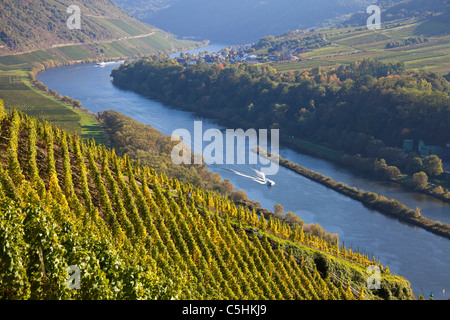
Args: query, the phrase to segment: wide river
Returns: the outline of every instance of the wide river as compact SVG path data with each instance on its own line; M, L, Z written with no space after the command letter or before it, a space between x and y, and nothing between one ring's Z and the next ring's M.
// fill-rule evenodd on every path
M210 170L219 173L224 178L229 179L236 189L244 190L249 198L259 201L263 207L271 210L276 203L282 204L286 212L291 211L308 223L317 223L329 232L339 234L339 238L345 245L375 257L390 268L391 272L406 277L411 283L415 295L423 294L427 299L432 292L435 299L450 298L450 240L441 237L416 227L405 224L365 207L360 203L307 179L284 168L280 168L277 174L268 178L276 183L272 188L262 184L258 175L261 165L228 165L209 165ZM112 85L110 73L118 65L108 65L100 68L94 64L82 64L46 70L38 75L37 79L60 94L80 101L83 107L94 113L106 110L115 110L133 118L142 123L150 125L167 135L172 134L177 129L188 129L194 138L194 121L202 121L203 131L213 128L224 129L212 121L194 117L191 113L167 107L160 102L149 99L129 91L123 91ZM429 196L404 191L400 186L391 183L372 181L354 174L329 162L298 153L286 148L280 148L281 156L312 170L328 176L335 180L367 191L371 191L400 201L412 208L421 207L422 215L432 219L450 223L450 206ZM201 50L217 51L225 46L219 45L211 45ZM210 143L204 142L203 148Z

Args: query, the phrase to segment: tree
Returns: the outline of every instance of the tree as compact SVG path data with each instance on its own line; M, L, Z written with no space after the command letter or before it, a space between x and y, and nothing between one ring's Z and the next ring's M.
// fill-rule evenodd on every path
M450 82L450 72L446 75L444 75L444 78L448 81Z
M277 204L274 205L274 209L273 207L275 217L279 219L282 219L284 214L284 207L282 205L277 203Z
M230 196L230 199L233 201L237 202L247 200L247 195L244 191L240 190L236 190L238 191L233 191Z
M431 155L423 159L424 171L430 176L438 176L442 174L443 172L442 161L438 156L434 155Z
M428 183L428 177L426 173L424 172L420 172L413 175L413 185L416 189L421 190L422 190L427 187Z
M397 167L393 166L388 166L385 173L388 178L390 179L394 179L400 176L401 174L401 172Z
M234 191L234 187L228 179L225 179L221 186L221 189L222 193L226 194L230 194Z
M443 195L445 192L443 188L441 187L443 186L437 186L437 187L433 189L433 192L438 195Z
M422 159L420 157L414 156L416 157L411 157L407 159L406 168L407 172L412 173L416 173L424 170L423 165Z
M305 223L302 219L293 213L294 212L289 211L285 216L285 220L289 223L293 224L297 224L301 226L303 226Z
M266 229L268 225L263 213L261 213L259 220L259 228L263 230L265 230Z

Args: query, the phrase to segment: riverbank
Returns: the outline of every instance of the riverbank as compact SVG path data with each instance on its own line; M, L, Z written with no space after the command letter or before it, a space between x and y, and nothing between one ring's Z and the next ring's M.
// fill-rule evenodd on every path
M335 181L334 180L319 173L307 169L297 164L291 162L279 156L279 165L291 170L311 180L321 184L327 187L362 203L369 208L374 209L389 216L394 217L404 222L420 227L437 235L450 239L450 225L431 220L421 216L419 209L413 210L402 203L394 199L389 199L372 192L363 191ZM260 155L267 158L271 157L271 153L264 150L258 147L255 151Z

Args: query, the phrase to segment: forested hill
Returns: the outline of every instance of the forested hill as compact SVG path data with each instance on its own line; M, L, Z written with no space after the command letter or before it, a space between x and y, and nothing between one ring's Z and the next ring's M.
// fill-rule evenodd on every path
M264 1L254 0L229 0L225 1L211 0L156 0L144 1L116 0L114 1L143 21L157 26L180 36L193 36L221 43L244 43L253 42L266 35L270 34L277 35L289 30L319 26L326 22L346 14L350 14L363 9L374 2L370 0L347 0L343 1L329 0L268 0Z
M155 172L152 168L140 165L126 155L120 157L106 147L84 142L79 138L13 110L12 115L7 115L0 101L0 299L192 299L196 300L227 299L412 299L413 295L409 283L402 277L390 275L389 268L359 252L344 248L337 243L312 235L301 225L291 225L277 218L260 216L213 192L202 190ZM365 290L368 276L365 268L370 265L378 265L381 270L381 290ZM75 266L80 272L80 288L71 291L67 284L69 266Z
M416 32L417 35L428 36L442 35L450 33L450 0L427 0L425 4L423 0L404 0L400 1L380 0L376 4L382 9L382 22L391 22L399 20L405 20L414 19L419 22ZM365 12L355 14L349 19L341 24L344 26L362 26L366 24L367 18L367 14Z
M0 55L4 55L17 52L45 49L58 45L75 44L108 41L151 34L155 28L138 21L111 1L81 1L63 0L59 1L49 0L6 0L0 2ZM71 14L66 11L70 5L80 6L81 14L81 29L70 30L67 26L67 21Z
M363 154L367 153L366 147L375 143L378 149L384 146L401 147L404 139L423 140L427 143L444 146L450 139L450 101L449 96L450 88L447 80L438 74L415 71L405 71L403 63L387 63L370 59L324 70L317 68L311 70L282 73L267 65L230 64L229 65L200 63L185 68L172 59L148 58L123 65L112 73L115 84L121 87L130 88L141 93L155 96L204 115L225 120L231 125L272 128L280 128L284 135L309 138L327 143L339 150Z

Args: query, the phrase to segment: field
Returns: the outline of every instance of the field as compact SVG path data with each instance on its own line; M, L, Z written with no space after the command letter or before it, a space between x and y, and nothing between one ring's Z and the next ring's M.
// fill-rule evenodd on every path
M92 58L92 55L85 49L81 46L67 46L65 47L58 48L59 52L60 51L68 57L69 59L74 60L83 60L87 59Z
M0 70L6 70L10 68L15 69L19 69L22 67L28 67L34 62L50 60L53 57L47 52L39 50L40 51L36 51L29 53L25 53L16 55L0 56Z
M325 34L327 40L332 43L328 46L312 50L301 55L302 61L290 63L274 63L273 65L278 71L303 70L320 66L327 67L350 63L370 57L386 61L395 61L404 62L408 69L433 71L439 73L448 73L450 69L450 35L445 35L448 28L447 24L426 23L420 24L411 20L405 22L387 25L382 30L370 30L364 27L346 28L327 28L316 31ZM418 37L424 35L429 42L387 49L386 45L391 41L403 40L413 37ZM436 33L441 35L435 37ZM441 33L435 30L442 30Z

